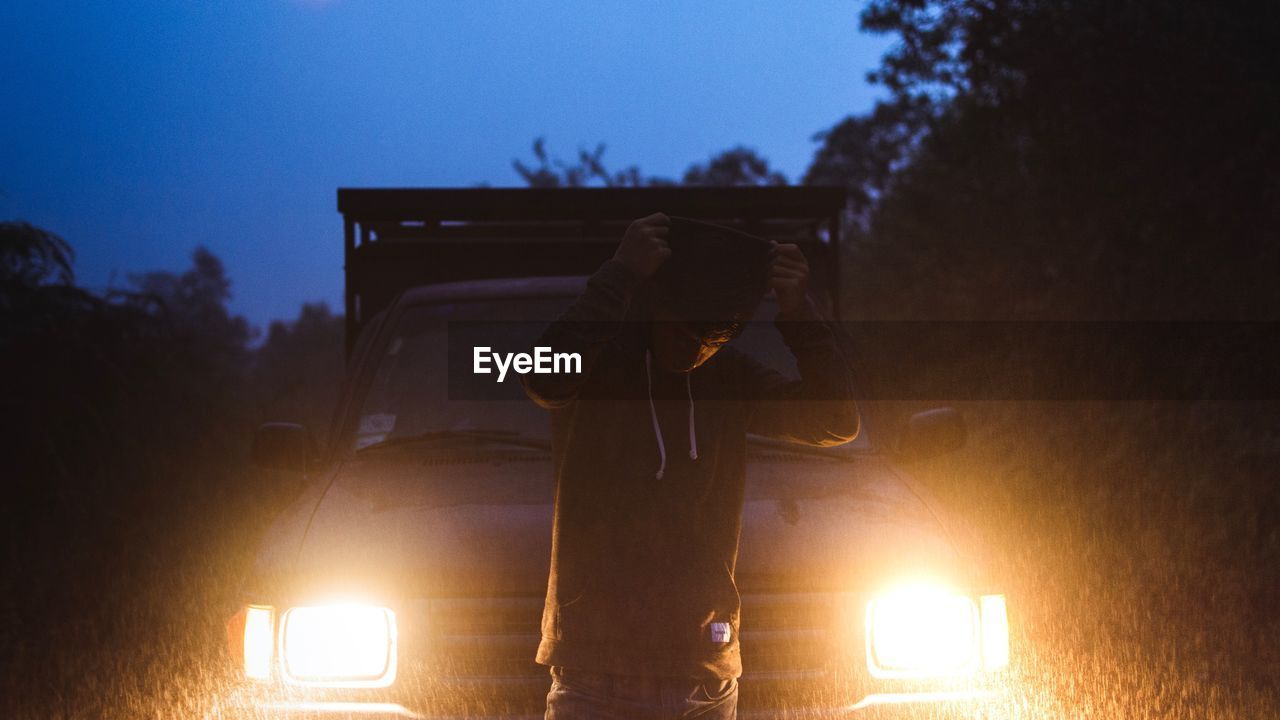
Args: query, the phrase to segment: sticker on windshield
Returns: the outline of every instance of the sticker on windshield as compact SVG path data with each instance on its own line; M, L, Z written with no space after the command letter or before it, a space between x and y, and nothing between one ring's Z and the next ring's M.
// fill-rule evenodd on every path
M357 433L361 436L376 434L385 434L390 432L395 428L396 415L387 413L378 413L361 416Z

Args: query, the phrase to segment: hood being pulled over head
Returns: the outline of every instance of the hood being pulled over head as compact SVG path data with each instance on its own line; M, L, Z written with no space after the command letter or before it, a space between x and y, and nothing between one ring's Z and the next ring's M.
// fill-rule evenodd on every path
M673 253L654 276L653 289L666 313L705 327L722 330L740 326L751 318L767 290L770 246L768 240L725 227L682 217L671 217L671 229L668 240Z

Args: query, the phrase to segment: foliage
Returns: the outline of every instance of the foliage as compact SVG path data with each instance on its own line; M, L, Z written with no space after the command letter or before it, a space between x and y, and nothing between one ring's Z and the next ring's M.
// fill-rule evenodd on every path
M536 138L532 148L537 165L528 165L517 159L512 165L530 187L585 187L594 185L608 187L668 186L678 184L672 180L655 176L645 177L638 166L633 165L612 173L603 164L604 143L598 144L593 152L579 148L577 161L571 163L552 158L546 150L544 138ZM712 155L705 163L693 163L684 173L682 183L686 185L784 185L788 182L783 174L770 169L768 162L753 149L740 145Z
M1280 201L1275 127L1280 114L1280 85L1267 80L1277 29L1275 7L1258 3L1107 0L873 0L862 14L862 28L899 40L869 77L889 94L871 113L847 117L824 134L805 182L848 186L855 212L847 249L845 316L861 320L1274 319L1280 310ZM1014 685L1031 717L1275 717L1279 626L1274 611L1280 591L1280 500L1271 469L1280 455L1274 399L1246 402L976 402L963 405L972 434L966 450L913 468L917 477L973 522L995 549L994 582L1009 592L1020 664ZM902 417L929 404L890 401L882 413Z
M900 42L871 76L891 93L870 115L846 119L826 134L806 181L846 183L865 211L853 261L869 271L852 302L860 314L879 316L992 317L1269 317L1280 308L1274 284L1266 280L1277 269L1277 146L1272 129L1280 112L1280 88L1266 77L1271 41L1256 7L1240 3L1024 0L1015 2L876 0L862 14L864 29L898 35ZM902 272L940 279L906 304L892 292L911 281Z
M130 302L143 304L175 340L186 345L185 351L216 372L240 372L247 361L247 347L253 332L244 317L231 316L225 304L231 297L231 283L220 260L205 248L199 247L193 252L193 267L179 274L163 271L155 271L129 276L135 290L127 295Z
M0 290L0 371L7 380L4 421L6 500L0 513L6 568L0 588L0 641L13 663L0 678L0 714L7 716L192 716L226 675L219 629L231 611L245 562L262 527L285 499L244 462L252 431L272 411L291 419L307 416L309 401L326 402L341 377L341 322L321 306L305 307L297 323L274 325L266 346L254 352L247 322L227 311L230 283L218 258L201 248L194 253L192 267L180 273L155 272L133 277L134 290L99 297L72 285L71 248L53 234L19 223L3 224L6 280ZM266 384L284 387L282 362L298 362L297 377L319 389L289 388L261 404L255 399Z
M787 185L787 180L782 173L770 169L768 162L753 149L740 145L713 155L705 164L694 164L687 169L682 179L683 185L718 186L766 186Z
M19 287L33 288L50 285L71 285L73 281L73 251L66 241L54 234L21 221L0 223L0 286L8 293Z
M512 165L530 187L584 187L596 184L608 187L635 187L649 185L665 185L673 183L660 178L643 178L639 168L633 165L615 172L608 171L602 163L606 145L600 142L592 152L579 147L577 160L571 163L551 158L545 147L545 138L539 137L533 143L532 148L537 164L532 167L517 159Z
M895 176L904 167L928 125L934 105L926 98L916 97L878 103L869 115L848 117L829 130L816 134L813 139L822 144L803 179L804 184L845 186L849 190L851 205L861 225L865 227L876 204L889 189Z
M334 315L325 303L304 303L297 318L291 322L274 321L270 325L265 343L254 353L251 372L254 399L258 407L257 415L275 421L296 422L316 433L319 439L328 426L337 401L345 365L344 342L345 324L343 315Z

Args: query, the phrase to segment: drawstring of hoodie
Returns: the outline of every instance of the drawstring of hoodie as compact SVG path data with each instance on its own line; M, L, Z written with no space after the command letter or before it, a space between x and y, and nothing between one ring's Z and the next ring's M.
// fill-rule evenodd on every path
M652 392L652 367L651 352L646 350L645 360L648 397L652 423L660 457L660 465L654 477L659 480L663 479L666 466L666 449L657 414ZM695 424L695 412L691 389L690 373L685 373L687 395L689 402L688 428L690 445L689 456L691 460L698 460Z
M656 474L656 479L661 480L664 475L666 464L666 454L664 442L659 423L653 398L652 391L651 353L646 351L645 361L646 365L646 375L648 386L648 397L653 427L660 455L660 465Z
M698 460L696 433L695 430L695 412L691 389L691 372L685 373L687 395L689 403L689 414L688 421L689 443L690 448L689 455L691 460Z

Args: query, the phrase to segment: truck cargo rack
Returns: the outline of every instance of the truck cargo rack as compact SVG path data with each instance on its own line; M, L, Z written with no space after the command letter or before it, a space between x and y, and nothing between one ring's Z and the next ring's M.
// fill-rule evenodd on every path
M814 291L829 298L833 314L838 306L840 229L847 196L840 187L705 187L671 186L627 188L547 188L389 189L339 188L338 209L344 218L345 303L347 347L349 352L361 327L405 289L425 284L478 279L591 274L611 254L630 221L658 211L718 223L763 237L801 244L812 266Z

